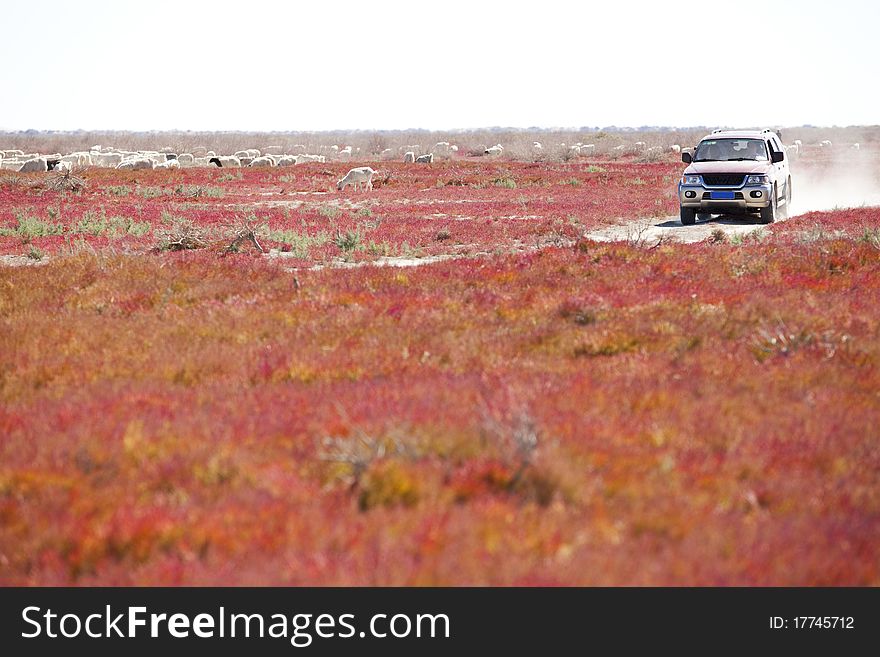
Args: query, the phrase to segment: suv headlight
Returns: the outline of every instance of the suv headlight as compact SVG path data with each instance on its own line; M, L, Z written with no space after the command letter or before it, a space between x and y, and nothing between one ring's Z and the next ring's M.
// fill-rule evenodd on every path
M768 175L749 175L747 179L746 184L765 184L769 182Z
M683 175L680 182L684 185L701 185L702 183L701 176L697 175Z

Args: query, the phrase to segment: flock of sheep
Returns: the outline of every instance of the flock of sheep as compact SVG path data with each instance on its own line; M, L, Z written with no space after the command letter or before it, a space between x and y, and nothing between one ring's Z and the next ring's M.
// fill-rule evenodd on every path
M290 149L293 153L278 154L262 152L258 149L245 149L229 155L218 155L213 151L206 150L198 155L191 153L176 153L169 147L154 151L131 151L95 145L89 150L63 155L59 153L51 154L26 153L17 149L0 151L0 168L26 173L69 170L76 166L93 166L127 170L184 168L197 167L261 167L292 166L310 162L345 161L361 157L361 148L330 146L321 148L322 154L308 154L305 146L296 145ZM378 155L384 160L394 159L402 154L404 162L431 163L437 158L450 158L458 151L458 147L447 142L438 142L430 153L419 154L420 146L401 147L396 154L392 149L385 149Z

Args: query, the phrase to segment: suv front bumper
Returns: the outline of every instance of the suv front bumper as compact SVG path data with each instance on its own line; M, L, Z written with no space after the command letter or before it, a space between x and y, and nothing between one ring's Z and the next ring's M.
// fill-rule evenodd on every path
M691 208L699 212L726 213L724 212L758 210L767 206L771 203L772 184L760 184L744 185L740 187L710 188L703 185L686 185L679 183L679 197L681 208ZM734 199L713 198L714 193L722 192L733 193Z

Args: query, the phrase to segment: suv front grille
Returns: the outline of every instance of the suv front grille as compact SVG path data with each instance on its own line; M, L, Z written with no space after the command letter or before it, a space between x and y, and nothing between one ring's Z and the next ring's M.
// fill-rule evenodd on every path
M745 177L743 174L703 174L702 176L704 183L708 186L740 186L743 184Z

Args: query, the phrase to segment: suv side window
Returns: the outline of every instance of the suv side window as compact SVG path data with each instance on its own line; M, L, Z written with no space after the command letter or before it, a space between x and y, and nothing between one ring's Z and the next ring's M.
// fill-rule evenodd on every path
M778 152L782 152L782 147L780 143L777 138L778 137L772 137L770 141L772 145L771 147L774 151Z

